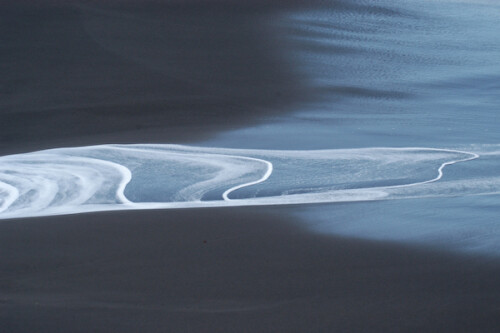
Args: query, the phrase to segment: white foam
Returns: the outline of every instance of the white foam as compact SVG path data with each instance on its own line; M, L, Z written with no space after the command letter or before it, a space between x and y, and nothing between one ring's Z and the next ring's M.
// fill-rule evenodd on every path
M10 185L6 183L0 181L0 198L1 202L0 207L0 213L6 210L13 202L17 200L19 196L19 192L16 187Z
M264 182L265 181L271 176L273 169L273 164L268 161L267 161L260 159L245 157L245 159L264 163L267 167L267 169L263 176L259 179L232 187L224 192L222 195L223 199L227 201L230 201L229 194L239 189Z
M488 168L498 160L498 147L485 147L483 157L480 147L474 146L475 151L432 148L375 148L302 151L247 150L166 145L141 144L137 145L107 145L57 149L0 157L0 218L11 218L52 215L111 210L209 207L298 204L400 199L431 196L476 195L500 192L500 177L486 176L481 161L488 162ZM445 177L445 169L461 162L464 166L475 160L479 160L468 168L462 167Z

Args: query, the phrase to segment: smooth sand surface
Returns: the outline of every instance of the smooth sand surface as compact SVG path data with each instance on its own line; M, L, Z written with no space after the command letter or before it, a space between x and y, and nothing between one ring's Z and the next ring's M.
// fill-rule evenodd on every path
M286 216L283 208L232 208L106 213L1 221L0 226L0 320L3 332L317 332L403 331L424 332L493 332L500 326L500 265L494 260L448 255L394 245L316 235L304 231Z
M4 154L57 147L109 143L168 143L191 142L205 138L225 129L239 128L277 114L292 111L294 105L306 99L308 91L291 64L284 55L286 49L275 36L279 33L272 26L271 7L261 4L239 6L221 1L208 6L201 3L182 6L176 1L151 1L138 6L134 1L111 5L105 1L71 1L42 5L37 1L0 3L0 42L5 52L0 53L1 74L0 79L0 154Z

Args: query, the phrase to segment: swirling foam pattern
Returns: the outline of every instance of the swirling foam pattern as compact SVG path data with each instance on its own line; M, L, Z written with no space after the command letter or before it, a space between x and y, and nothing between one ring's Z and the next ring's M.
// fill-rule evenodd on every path
M175 145L144 144L140 145L108 145L55 149L23 154L0 157L0 218L10 218L51 215L111 210L227 206L295 204L400 199L416 197L482 194L499 192L500 179L479 169L485 166L490 167L499 157L497 146L491 146L483 152L476 146L473 151L427 148L376 148L304 151L245 150L214 148L203 148Z

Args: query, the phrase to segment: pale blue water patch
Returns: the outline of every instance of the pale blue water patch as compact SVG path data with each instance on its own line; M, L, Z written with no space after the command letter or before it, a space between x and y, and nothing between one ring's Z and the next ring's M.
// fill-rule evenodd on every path
M352 6L334 6L281 13L274 22L283 33L289 59L302 74L307 88L313 92L313 98L293 107L291 115L271 116L255 126L224 133L202 144L211 146L293 149L344 148L382 146L445 146L462 144L499 142L500 102L500 8L499 2L431 1L386 1L375 2L354 1Z
M480 195L464 194L457 194L469 186L456 180L468 175L470 184L490 186L492 179L498 179L500 175L499 163L500 156L486 149L480 158L472 162L448 167L443 176L441 185L455 189L447 195L436 197L434 191L439 190L440 184L425 194L417 191L403 200L393 201L360 202L344 204L343 203L317 206L301 206L292 210L292 214L299 217L310 230L321 233L351 237L410 244L456 252L500 256L500 196L493 186Z
M425 198L406 200L324 205L312 207L303 206L293 211L295 215L301 217L307 227L315 232L352 237L419 245L454 252L471 253L500 256L500 224L499 220L500 212L500 195L495 195L454 197L444 198Z
M317 149L379 147L468 147L478 144L485 149L478 160L447 167L442 179L424 193L418 190L406 195L404 200L339 203L324 205L302 206L293 210L313 231L344 236L418 244L450 250L500 255L500 198L491 187L480 195L456 194L473 184L489 186L491 180L500 177L498 154L487 150L500 142L500 3L496 1L401 1L383 0L379 1L351 1L347 3L284 13L275 20L287 42L289 59L303 75L308 88L316 93L312 99L295 106L289 115L271 116L254 126L223 133L202 145L267 149ZM454 190L443 196L435 196L441 185ZM456 181L463 177L469 178L469 185Z

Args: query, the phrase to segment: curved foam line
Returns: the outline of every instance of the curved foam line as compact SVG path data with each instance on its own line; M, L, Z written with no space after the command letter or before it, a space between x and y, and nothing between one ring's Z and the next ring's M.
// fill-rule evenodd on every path
M16 201L18 199L19 195L19 190L15 187L6 183L0 181L0 188L4 188L7 189L8 195L7 193L7 197L0 207L0 212L2 212L8 209L12 203Z
M413 147L407 148L389 148L391 150L410 150L416 151L420 150L464 154L469 155L470 157L462 159L445 162L438 168L438 175L434 178L429 180L407 184L388 186L371 187L363 188L363 190L382 189L390 189L411 187L435 182L440 180L444 175L443 171L446 166L477 159L481 156L475 153L457 150L435 148ZM268 169L265 175L261 178L259 180L243 184L230 188L223 193L223 197L225 201L231 201L234 200L227 197L232 192L242 188L264 182L269 178L273 170L273 166L271 162L265 160L247 157L240 157L266 163L268 165ZM370 149L380 150L388 148L377 148L375 147ZM236 155L231 157L237 157Z
M267 165L267 169L264 175L259 179L255 181L249 182L235 186L225 191L222 195L223 199L226 201L231 201L233 200L228 197L230 193L242 188L261 183L265 181L269 178L273 171L273 165L271 162L264 160L256 158L247 157L235 156L231 156L227 155L225 156L234 157L261 162L266 164Z
M128 168L123 165L109 161L90 157L80 157L71 155L67 155L77 160L81 160L85 161L90 160L97 164L101 164L106 165L118 170L121 174L122 178L120 182L116 191L116 198L123 204L130 204L134 203L125 196L124 192L127 185L132 179L132 173Z
M82 159L110 167L121 175L114 183L117 187L115 193L116 203L99 203L65 207L48 207L42 211L9 212L0 218L10 218L34 216L61 215L89 212L120 210L160 209L179 208L276 205L290 205L297 204L377 200L412 198L411 193L407 196L399 197L397 193L393 193L390 189L406 188L435 182L440 180L444 174L444 170L447 166L476 159L481 155L471 152L447 149L410 147L412 148L387 148L379 147L366 149L370 150L403 151L422 151L423 153L432 151L468 155L463 158L448 161L441 164L437 170L437 176L428 180L413 183L389 186L369 187L356 189L340 190L292 195L287 195L237 199L229 199L230 194L239 189L265 182L272 175L274 166L271 162L263 159L232 154L256 153L263 154L281 153L284 151L270 151L215 148L202 148L168 145L159 145L158 153L166 150L167 154L183 155L183 153L168 151L172 149L181 149L185 151L194 151L208 156L210 155L252 161L265 164L267 169L263 176L257 180L234 186L226 190L222 195L223 200L208 201L164 202L132 202L126 198L124 192L133 175L127 167L118 163L91 157L78 156L80 150L85 151L88 147L64 149L61 154L76 160ZM5 212L16 199L14 194L18 189L10 189L11 185L0 182L0 189L5 187L7 193L0 207L0 212ZM147 152L149 148L133 147L114 145L91 146L90 149L111 147L115 149L121 149ZM286 153L293 153L288 158L293 158L298 151L286 151ZM24 155L20 155L4 156L8 159ZM447 157L437 156L437 160L442 160ZM497 193L490 189L487 193ZM327 158L334 158L334 155Z
M250 182L235 186L227 190L222 194L222 198L226 201L233 201L227 196L232 192L238 189L249 186L254 185L266 181L271 175L273 170L273 166L271 162L261 159L243 156L230 155L226 154L212 154L231 158L240 159L261 162L267 165L267 170L263 177L255 181ZM145 149L129 147L125 147L121 145L113 145L113 147L119 149L129 151L136 151L143 152ZM192 147L186 147L179 145L169 145L175 147L180 147L186 149ZM168 152L170 154L184 156L184 154L180 153L176 153ZM123 187L123 191L126 186L131 179L131 173L130 177ZM126 203L134 203L126 199L124 195L123 196L128 202ZM130 172L127 167L122 166L126 169Z
M435 182L440 180L444 175L443 171L446 166L452 165L458 163L474 160L480 157L478 154L470 152L455 150L444 149L434 148L406 148L406 150L418 150L422 149L424 150L444 152L465 154L471 156L471 157L442 163L438 170L438 174L435 178L428 180L414 183L399 185L387 186L377 187L380 188L392 189L397 188L403 188L415 186L422 185ZM376 186L371 188L377 188Z
M132 179L132 174L130 170L126 167L122 165L113 162L92 158L88 158L96 161L103 164L111 166L119 170L122 176L122 178L116 191L116 198L123 204L131 204L134 203L125 196L124 192L127 185Z

